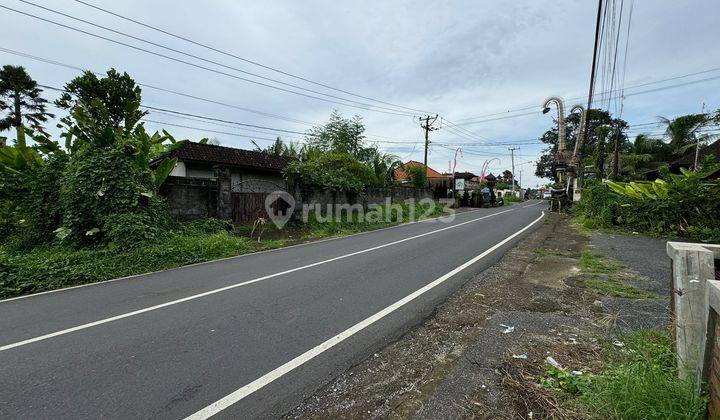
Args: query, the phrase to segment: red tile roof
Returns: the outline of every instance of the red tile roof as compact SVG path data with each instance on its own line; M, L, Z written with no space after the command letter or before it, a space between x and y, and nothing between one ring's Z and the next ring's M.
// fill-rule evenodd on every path
M278 171L285 169L289 162L289 158L270 154L263 152L240 149L209 144L203 144L187 141L181 146L169 153L168 157L178 159L178 161L215 164L241 167L245 167Z
M426 169L426 174L427 178L448 178L450 175L444 175L440 173L428 166ZM407 179L407 174L405 170L401 166L401 168L396 169L394 174L396 180L403 180ZM415 166L422 166L423 163L411 160L403 164L404 167Z

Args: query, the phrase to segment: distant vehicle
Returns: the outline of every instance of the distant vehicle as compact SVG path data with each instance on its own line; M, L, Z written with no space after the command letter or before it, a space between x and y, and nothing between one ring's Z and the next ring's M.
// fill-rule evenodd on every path
M551 197L551 193L549 191L545 191L547 192L544 192L542 198L545 199L550 199Z

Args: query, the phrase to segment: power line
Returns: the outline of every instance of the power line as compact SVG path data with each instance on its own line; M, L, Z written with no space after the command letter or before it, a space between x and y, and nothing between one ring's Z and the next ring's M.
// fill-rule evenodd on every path
M377 107L375 108L395 111L399 111L396 109L388 108L366 103L353 101L353 100L309 89L254 73L250 72L212 60L189 53L152 41L120 31L56 10L32 2L27 0L19 0L19 1L50 12L117 34L142 42L183 55L194 59L199 60L255 77L272 82L317 94L366 106Z
M202 122L214 124L226 127L232 127L237 126L244 127L248 127L282 133L301 135L307 137L315 137L316 135L312 133L289 130L246 123L189 113L166 108L144 105L139 107L167 115L191 120L197 122ZM368 133L368 141L375 143L400 144L412 144L412 141L399 141L379 140L371 138L376 136ZM61 92L68 92L64 89L43 84L37 84L43 88ZM192 128L198 130L203 130L203 128L182 126L184 128ZM265 132L255 131L264 134L272 134ZM151 121L155 123L164 123L157 121ZM228 134L224 132L217 132L223 134ZM246 129L246 131L254 131Z
M253 136L245 135L237 133L228 132L209 129L177 124L160 121L144 118L142 118L143 121L152 123L157 124L183 128L200 131L213 133L233 136L246 138L254 140L272 141L276 141L276 138L269 138Z
M291 122L309 125L314 125L314 123L300 120L280 115L257 110L202 97L152 85L144 83L138 82L139 86L192 99L214 104L272 118L284 120ZM0 51L10 54L37 61L83 72L88 71L103 77L102 73L82 68L65 63L49 59L10 49L2 47L0 47Z
M670 77L659 80L637 84L625 87L625 89L634 89L651 85L680 79L720 71L720 67L716 67L700 71ZM492 113L455 120L456 123L462 123L462 125L466 125L465 121L473 120L475 119L507 114L513 112L522 111L537 108L537 105L529 105L527 106L521 106L517 108L509 109L505 111ZM617 89L612 92L594 92L593 97L604 93L622 93L621 89ZM579 96L568 98L568 101L579 100L587 97ZM698 80L702 82L719 79L720 76ZM531 115L535 113L526 113L521 115L510 115L505 118L513 118L516 116ZM652 92L655 90L649 90L642 93ZM684 86L684 84L678 85L669 85L672 86ZM486 121L491 121L495 119L489 119ZM695 80L688 83L695 83Z
M338 101L307 94L257 81L188 61L153 51L87 31L68 25L15 9L0 4L0 8L8 10L64 28L80 33L120 45L152 55L200 69L229 77L235 79L284 92L339 105L351 107L385 114L407 116L416 116L412 113L397 111L395 112L383 110L389 108L380 107L343 98L339 99L350 103L338 102ZM332 95L324 94L324 95L332 97ZM353 103L359 104L361 105L353 105Z
M714 81L720 79L720 75L711 77L665 86L660 87L637 92L627 93L622 96L626 98L633 96L662 91L686 86ZM476 121L457 123L461 125L469 125L476 124L503 119L513 118L531 115L537 115L540 111L532 112L512 115L504 117ZM612 97L613 98L620 98L620 95Z
M161 33L210 50L268 70L309 83L326 88L364 99L412 111L428 114L429 112L413 108L407 107L360 95L300 76L263 64L211 46L194 40L184 36L178 35L140 21L133 19L84 1L80 0L75 0L76 2L111 15Z

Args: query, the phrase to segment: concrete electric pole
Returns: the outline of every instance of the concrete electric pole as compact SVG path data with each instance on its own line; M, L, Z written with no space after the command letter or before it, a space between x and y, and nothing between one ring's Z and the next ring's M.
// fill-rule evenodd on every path
M512 191L515 192L515 183L514 179L515 175L514 154L514 150L519 150L519 147L513 147L508 149L511 153L511 177Z
M421 126L425 131L425 137L424 158L423 162L426 169L427 167L427 161L429 142L429 132L437 130L436 128L431 125L434 124L438 117L437 113L434 118L429 116L429 115L424 118L420 117ZM421 123L424 121L424 124Z

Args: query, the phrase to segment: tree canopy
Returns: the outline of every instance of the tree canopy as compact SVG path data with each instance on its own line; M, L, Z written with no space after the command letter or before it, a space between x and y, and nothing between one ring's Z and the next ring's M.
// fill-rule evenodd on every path
M0 120L0 132L14 127L17 131L17 141L24 142L24 134L22 127L25 123L31 130L46 134L43 124L50 117L54 116L47 111L47 100L41 96L42 91L22 66L4 65L0 71L0 110L3 114Z
M619 129L621 133L620 144L627 144L627 136L621 132L629 127L627 122L621 119L612 118L606 110L592 109L587 113L588 136L585 140L580 151L581 155L586 157L592 154L595 150L598 139L598 134L597 129L602 126L608 126L614 129ZM540 140L549 146L543 152L537 164L535 174L539 177L551 178L557 181L556 177L557 163L555 155L558 149L558 133L557 122L555 121L553 128L547 131L541 136ZM580 128L580 121L581 115L578 113L572 113L565 118L567 127L566 132L567 138L565 142L567 150L572 151L574 148L578 132Z
M105 76L100 78L88 70L65 85L65 91L55 103L58 107L69 110L71 114L78 106L82 106L86 109L88 117L103 125L118 127L124 124L131 125L148 113L135 108L131 115L128 111L128 104L139 104L141 100L141 89L127 73L119 73L114 69L110 69Z

